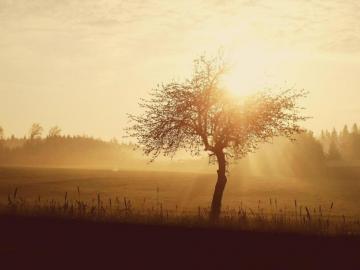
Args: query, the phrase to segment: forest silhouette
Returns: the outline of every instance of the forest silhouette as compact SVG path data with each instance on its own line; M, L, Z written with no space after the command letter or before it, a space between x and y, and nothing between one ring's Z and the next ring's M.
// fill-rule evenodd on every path
M160 159L153 163L149 164L140 151L134 149L134 145L130 143L122 143L115 139L107 141L85 135L62 135L59 128L54 136L55 128L51 128L48 134L44 136L42 127L37 124L31 127L28 135L23 137L6 136L6 130L0 127L0 166L19 166L52 167L86 168L123 169L134 169L140 166L144 169L181 170L188 170L213 171L208 166L208 156L203 156L194 160L188 155L181 153L172 160ZM337 165L342 166L356 164L360 159L360 132L356 123L350 130L346 124L340 131L335 129L331 131L325 130L317 137L310 130L294 137L294 141L283 138L277 138L270 144L263 144L257 152L248 156L237 162L230 164L234 173L243 174L258 174L309 175L322 173L327 165ZM40 127L41 133L31 134L34 126Z

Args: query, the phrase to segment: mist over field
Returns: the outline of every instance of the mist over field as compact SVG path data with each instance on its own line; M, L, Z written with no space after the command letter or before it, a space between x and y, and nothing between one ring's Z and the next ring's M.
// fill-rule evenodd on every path
M179 153L172 159L161 157L153 163L143 156L140 149L135 149L135 145L120 143L114 140L109 142L84 136L58 136L51 137L23 138L8 137L1 140L0 161L0 202L5 205L8 197L17 187L19 194L31 202L36 200L40 197L44 200L62 200L66 191L71 199L77 199L77 186L81 189L82 199L91 202L100 194L104 198L129 198L136 206L143 206L145 200L148 206L155 206L160 201L169 209L179 208L195 211L199 206L206 207L213 190L216 167L206 155L192 156L185 152ZM317 137L310 132L298 136L295 141L284 139L277 139L269 144L263 144L258 151L239 161L230 163L228 187L225 192L223 206L235 209L241 205L256 209L260 206L269 209L269 202L276 199L281 206L291 209L295 202L317 209L321 206L325 209L334 203L334 213L341 215L356 215L360 214L357 202L357 197L360 191L360 170L357 150L360 144L360 135L355 124L350 130L347 126L340 132L323 131L321 136Z

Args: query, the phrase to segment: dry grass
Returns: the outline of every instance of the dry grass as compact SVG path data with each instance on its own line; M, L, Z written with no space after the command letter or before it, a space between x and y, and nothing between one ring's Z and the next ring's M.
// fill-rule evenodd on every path
M126 223L161 224L182 226L211 227L220 227L239 230L254 231L289 232L329 235L360 235L360 217L353 216L337 215L333 213L334 202L327 206L323 205L312 207L301 205L296 199L292 206L280 207L277 199L271 198L266 202L259 200L256 208L252 208L241 202L238 208L224 207L221 218L217 224L210 224L208 221L209 209L201 207L190 209L168 208L161 201L158 196L155 203L149 202L145 199L136 202L126 197L104 198L99 194L90 201L82 200L80 187L76 187L76 196L71 198L66 191L63 200L42 200L40 196L35 200L27 200L19 195L17 187L13 193L8 195L8 203L0 206L3 213L20 215L41 216L48 216L60 218L81 219L100 221L112 221Z

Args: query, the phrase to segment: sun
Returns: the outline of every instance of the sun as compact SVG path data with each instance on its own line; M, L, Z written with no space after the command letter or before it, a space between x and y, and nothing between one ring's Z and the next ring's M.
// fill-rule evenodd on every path
M225 89L233 94L241 96L247 96L255 93L260 90L260 86L258 80L258 79L255 73L247 72L249 71L241 69L237 69L229 72L223 76L222 81L222 85Z
M273 67L271 61L270 62L271 57L255 50L249 50L249 51L229 57L229 60L226 62L230 62L227 72L223 76L221 81L221 85L227 90L233 94L239 96L247 96L253 94L257 92L265 89L269 81Z

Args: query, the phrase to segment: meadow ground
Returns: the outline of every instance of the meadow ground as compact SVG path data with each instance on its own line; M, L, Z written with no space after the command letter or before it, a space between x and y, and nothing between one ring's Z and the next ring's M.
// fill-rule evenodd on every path
M168 209L195 210L199 207L208 207L211 199L216 179L216 174L181 172L123 171L72 169L7 168L0 168L0 204L7 204L8 196L18 189L18 195L30 202L40 199L43 201L52 199L62 201L66 192L69 200L79 199L78 186L80 190L81 200L90 202L96 200L98 194L105 200L118 197L121 201L125 196L134 206L149 207L156 206L160 203ZM270 209L269 201L277 202L277 207L284 210L293 208L296 199L298 205L306 206L316 212L321 205L322 209L328 209L333 202L332 215L360 216L360 208L358 202L360 191L360 170L354 170L350 173L344 173L342 168L331 171L331 176L313 177L256 176L242 176L234 174L230 174L223 201L223 209L240 207L255 209L261 208Z
M0 168L0 203L7 208L9 197L16 209L26 200L26 205L51 205L53 200L57 202L52 216L14 214L10 212L0 215L0 256L2 265L11 265L5 269L24 269L40 265L47 269L58 268L137 269L231 269L259 269L359 269L360 239L358 235L348 235L346 228L339 234L294 233L283 231L251 231L238 228L202 226L202 217L189 219L197 226L186 226L178 220L173 224L167 224L173 219L159 219L159 206L170 209L192 209L196 212L199 207L208 207L215 182L215 174L168 172L88 170L72 169ZM260 213L262 208L270 209L276 219L258 220L261 226L275 225L279 228L288 228L289 223L282 227L283 217L294 208L294 200L299 205L307 206L310 212L309 221L305 212L299 218L300 232L305 228L318 230L319 224L326 229L326 214L320 223L314 218L320 204L325 214L333 202L332 215L357 217L359 213L358 195L360 188L356 170L350 174L339 169L331 172L331 177L270 177L242 177L234 174L230 175L224 199L224 209L235 209L240 206L246 211ZM99 204L94 213L102 218L109 209L108 198L120 198L121 205L117 212L110 206L110 219L93 219L83 218L76 205L76 201L87 202L91 205ZM136 222L137 215L128 214L126 205L124 211L122 201L129 201L135 207L144 209L155 208L151 213L155 219L147 223ZM74 205L79 211L75 216L68 205ZM118 212L124 218L119 220L111 219ZM246 221L242 213L240 224ZM102 202L106 205L102 213ZM63 213L65 218L59 218Z

